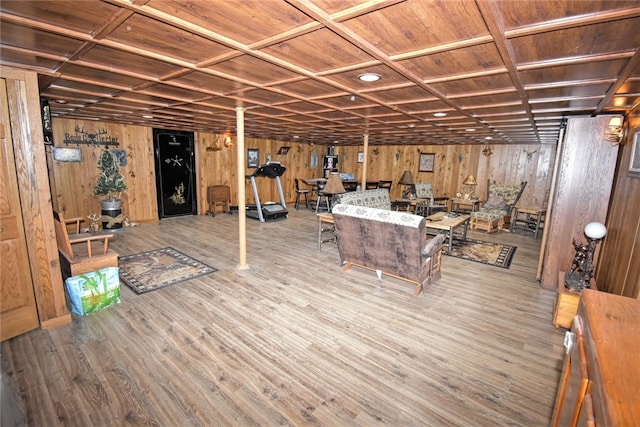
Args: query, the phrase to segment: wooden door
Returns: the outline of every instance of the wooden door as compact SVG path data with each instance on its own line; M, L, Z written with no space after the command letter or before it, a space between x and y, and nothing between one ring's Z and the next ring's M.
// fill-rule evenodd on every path
M38 327L39 323L31 277L27 249L23 229L22 214L20 204L11 133L6 86L6 80L1 78L0 94L0 227L0 342Z

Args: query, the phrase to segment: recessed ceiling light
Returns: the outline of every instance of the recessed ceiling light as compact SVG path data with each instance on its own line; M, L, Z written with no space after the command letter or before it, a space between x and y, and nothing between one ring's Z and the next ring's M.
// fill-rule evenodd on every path
M61 104L65 104L69 101L63 99L59 99L55 101L56 103Z
M144 115L142 117L147 119L151 119L154 117L151 115Z
M468 132L473 132L477 130L474 128L468 128L464 130Z
M490 136L488 136L484 138L486 139L484 140L490 140L494 139Z
M374 73L363 73L358 76L358 79L362 81L369 82L373 82L377 81L381 79L381 75Z
M432 114L434 115L432 116L437 117L443 117L447 116L447 113L443 112L437 112Z

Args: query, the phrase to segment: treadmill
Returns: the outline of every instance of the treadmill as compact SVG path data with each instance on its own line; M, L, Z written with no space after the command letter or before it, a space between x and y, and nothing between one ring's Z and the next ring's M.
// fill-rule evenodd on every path
M257 219L261 222L272 220L287 218L288 213L281 183L280 176L286 171L286 167L278 162L271 162L258 166L252 175L247 176L251 181L253 191L256 205L247 207L246 216ZM256 177L265 177L275 179L277 185L279 196L279 203L268 204L262 205L260 199L256 183Z

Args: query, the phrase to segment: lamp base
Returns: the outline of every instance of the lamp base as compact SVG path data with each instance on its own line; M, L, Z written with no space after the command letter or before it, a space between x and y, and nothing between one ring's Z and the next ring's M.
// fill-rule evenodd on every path
M590 288L590 280L585 280L584 275L576 273L565 273L564 279L565 281L564 287L572 291L581 291L586 288Z

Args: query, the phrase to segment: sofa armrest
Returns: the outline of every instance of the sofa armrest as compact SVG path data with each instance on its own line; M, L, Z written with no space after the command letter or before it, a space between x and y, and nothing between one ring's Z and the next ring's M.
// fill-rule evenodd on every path
M444 234L438 234L426 244L424 248L421 253L421 255L427 258L432 256L439 251L443 249L444 246L445 236Z

